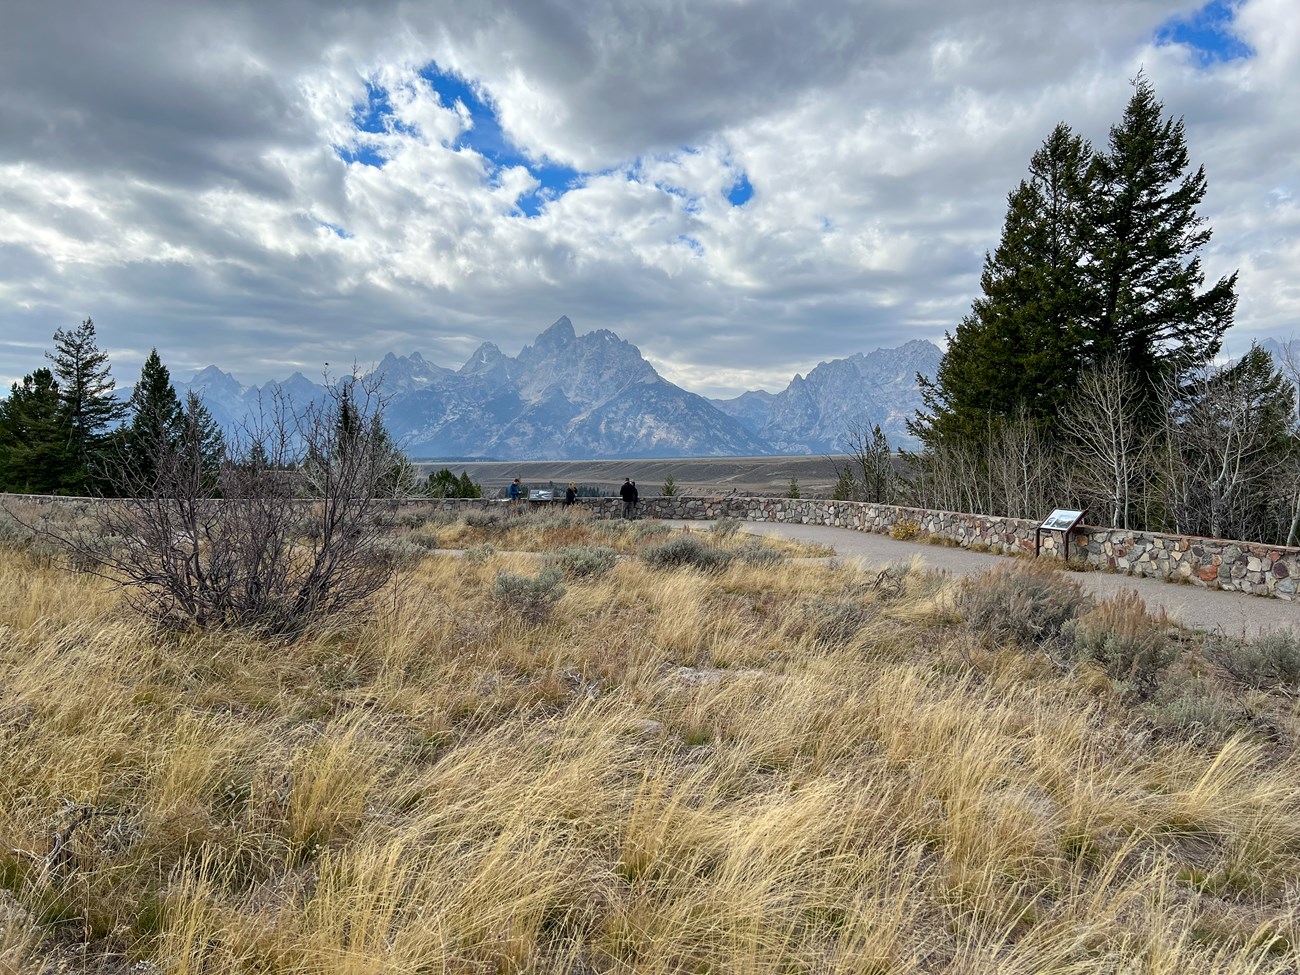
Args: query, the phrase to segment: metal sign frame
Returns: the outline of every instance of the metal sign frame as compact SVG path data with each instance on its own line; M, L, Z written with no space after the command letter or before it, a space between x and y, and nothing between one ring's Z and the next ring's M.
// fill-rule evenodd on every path
M1041 550L1041 536L1044 531L1057 531L1062 532L1064 541L1064 559L1068 562L1070 535L1086 513L1082 510L1070 509L1054 509L1036 529L1035 538L1035 558L1039 557Z

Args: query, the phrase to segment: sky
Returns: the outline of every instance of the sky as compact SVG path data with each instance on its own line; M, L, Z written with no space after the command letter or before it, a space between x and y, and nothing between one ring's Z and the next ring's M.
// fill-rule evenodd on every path
M1239 308L1228 351L1300 332L1300 23L1291 0L1217 0L1209 5L1153 0L505 0L341 3L332 0L5 0L0 42L0 384L41 366L54 332L92 316L119 385L131 385L152 346L179 379L213 362L248 384L411 352L456 368L485 340L513 354L562 314L581 332L607 327L637 346L666 378L711 397L780 387L818 362L920 338L941 341L971 306L985 252L996 245L1009 194L1058 120L1102 147L1142 70L1171 116L1185 118L1191 159L1205 166L1210 189L1199 211L1215 232L1202 257L1208 281L1239 270Z

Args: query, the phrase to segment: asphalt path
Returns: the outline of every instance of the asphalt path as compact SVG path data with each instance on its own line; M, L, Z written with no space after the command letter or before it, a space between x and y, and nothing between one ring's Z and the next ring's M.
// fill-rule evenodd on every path
M1250 640L1266 632L1300 628L1300 603L1182 584L1173 584L1154 579L1096 571L1072 573L1073 578L1100 600L1127 589L1136 591L1153 613L1162 609L1174 620L1189 628ZM783 523L745 522L741 528L752 534L774 536L824 545L836 552L837 557L876 566L919 558L924 567L956 576L970 576L1007 561L1005 556L893 539L888 536L828 526ZM698 521L668 521L675 527L701 529L705 524Z

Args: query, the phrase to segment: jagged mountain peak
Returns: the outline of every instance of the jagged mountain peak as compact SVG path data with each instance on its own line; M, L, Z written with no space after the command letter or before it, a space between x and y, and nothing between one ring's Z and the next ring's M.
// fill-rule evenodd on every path
M391 394L425 387L452 373L450 369L427 362L417 350L408 356L398 356L392 352L388 353L371 374L379 378L386 393Z
M242 390L242 385L229 373L222 370L215 365L209 365L195 374L186 386L200 390Z
M710 402L663 379L634 345L606 328L578 335L569 317L563 315L513 358L492 342L483 342L456 372L414 353L385 355L377 369L390 396L386 417L391 435L415 456L491 456L515 459L710 455L714 456L822 452L840 449L850 422L881 423L893 441L920 400L915 387L915 372L931 373L942 353L924 339L820 364L779 393L751 392L731 400ZM221 425L237 429L267 392L301 405L321 401L325 388L298 372L283 381L247 388L213 365L186 384L199 391Z
M562 316L538 336L532 347L537 352L557 350L575 341L577 337L574 327L568 316Z
M475 374L493 366L508 358L494 342L483 342L472 354L458 372L462 375Z

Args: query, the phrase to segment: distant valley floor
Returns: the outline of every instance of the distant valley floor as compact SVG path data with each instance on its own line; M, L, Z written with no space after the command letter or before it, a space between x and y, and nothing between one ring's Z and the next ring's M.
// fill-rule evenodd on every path
M680 494L732 493L761 495L786 494L794 477L804 495L829 495L837 481L836 464L843 464L848 458L804 455L723 458L711 457L665 458L627 460L584 460L497 462L416 460L423 473L447 467L457 474L466 470L471 478L483 486L485 496L501 495L514 477L531 487L546 487L553 481L558 487L573 482L615 494L626 477L635 481L642 496L657 496L670 474Z

